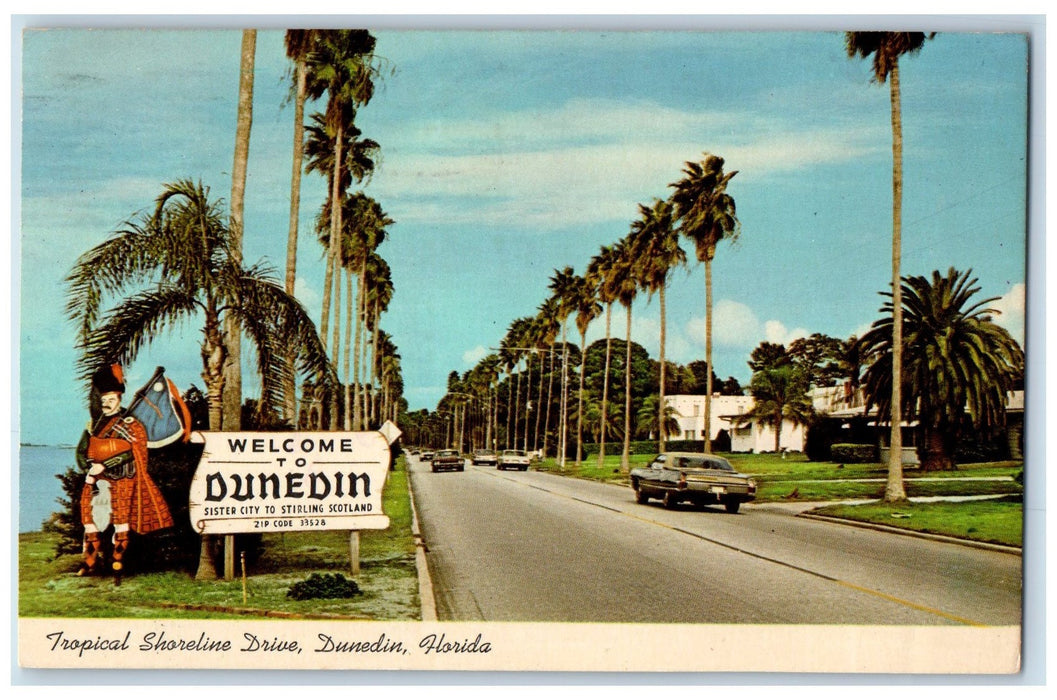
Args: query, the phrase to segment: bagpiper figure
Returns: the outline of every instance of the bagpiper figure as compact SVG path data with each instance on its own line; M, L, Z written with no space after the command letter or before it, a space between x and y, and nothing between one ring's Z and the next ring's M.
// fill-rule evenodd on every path
M77 449L77 462L87 473L80 500L81 520L84 527L84 562L77 575L85 575L101 568L101 535L109 526L113 525L113 557L111 567L119 584L130 530L142 534L172 526L173 520L162 494L150 477L147 468L148 455L147 434L142 422L123 411L121 403L125 388L121 366L115 364L98 369L92 377L92 386L100 396L102 414L85 432Z

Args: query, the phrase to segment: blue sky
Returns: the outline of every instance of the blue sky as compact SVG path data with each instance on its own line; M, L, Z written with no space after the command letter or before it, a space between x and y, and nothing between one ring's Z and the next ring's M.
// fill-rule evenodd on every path
M846 58L840 32L570 31L408 31L376 30L378 52L394 70L356 120L361 130L382 145L382 164L365 189L397 221L380 251L392 267L396 294L382 325L399 345L410 406L434 408L451 370L465 371L499 342L512 319L536 313L553 270L570 264L581 274L592 254L625 236L640 204L668 194L684 163L708 151L725 157L743 229L739 243L721 246L715 262L715 370L748 381L747 355L762 340L785 342L816 331L843 338L863 331L877 316L891 272L891 137L887 88L871 83L867 62ZM21 442L74 442L86 418L82 388L75 383L74 327L63 319L63 278L78 256L152 201L166 181L200 178L216 198L229 198L240 37L237 31L29 30L22 45L20 382ZM905 150L904 275L971 267L1017 339L1024 340L1028 46L1024 34L940 32L920 54L901 63ZM245 259L270 261L280 276L285 261L292 126L281 31L260 31L257 45L254 112L246 206ZM668 300L668 358L685 363L704 355L704 275L699 264L673 274ZM130 385L139 386L160 363L181 388L200 382L199 326L191 323L156 341L127 371ZM321 254L309 226L325 194L322 177L305 176L297 294L318 321L322 279ZM633 338L657 356L658 303L636 300ZM623 336L623 316L614 315L614 333ZM587 340L604 335L600 318Z

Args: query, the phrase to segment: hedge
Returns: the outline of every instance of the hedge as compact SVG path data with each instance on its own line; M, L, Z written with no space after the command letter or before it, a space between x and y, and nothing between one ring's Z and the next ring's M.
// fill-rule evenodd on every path
M867 463L876 462L878 458L877 449L873 444L859 444L839 443L832 445L830 449L831 461L846 463Z

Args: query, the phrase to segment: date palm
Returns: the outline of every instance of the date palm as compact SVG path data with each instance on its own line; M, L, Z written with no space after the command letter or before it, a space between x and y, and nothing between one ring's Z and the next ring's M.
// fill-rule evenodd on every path
M632 224L631 241L639 266L639 281L651 296L657 292L659 300L660 331L659 336L659 360L660 366L658 411L665 410L665 364L666 322L665 293L671 269L686 264L686 254L680 246L678 236L674 229L674 208L670 202L656 199L651 207L639 204L640 218ZM659 430L659 451L664 452L667 435L668 424L659 413L657 423Z
M683 171L685 178L669 186L676 188L672 196L680 233L694 242L698 261L704 262L705 278L705 311L706 339L705 360L708 366L704 413L704 453L711 453L711 398L713 391L712 330L712 263L720 240L736 240L740 233L740 226L733 197L726 191L727 185L738 171L723 173L724 158L705 153L701 162L686 162Z
M917 418L921 438L919 445L922 466L925 470L954 468L952 451L959 433L968 425L978 432L1004 423L1007 394L1023 374L1025 354L1010 334L991 320L996 310L987 306L998 298L973 299L980 289L971 271L960 272L951 267L945 276L935 270L930 277L916 276L903 278L901 299L904 309L902 410L909 419ZM892 359L894 355L891 308L894 298L881 308L883 315L858 342L860 356L870 363L862 380L868 406L876 406L881 415L888 411Z
M892 255L891 286L893 290L892 355L891 367L892 371L890 409L890 450L887 481L884 498L887 503L906 500L902 466L902 417L901 413L902 357L901 248L902 193L903 185L902 165L903 155L902 122L899 63L902 56L918 52L926 40L932 38L933 33L909 32L845 32L845 47L849 57L872 58L873 80L879 84L889 82L893 156L892 177L893 188Z
M79 365L85 378L103 362L131 363L144 346L169 328L203 317L202 376L206 388L210 430L228 429L221 411L226 390L223 369L228 351L220 330L228 319L252 341L261 378L260 410L277 410L284 396L288 366L283 359L288 348L295 353L296 367L302 372L320 376L324 382L333 383L336 379L315 327L301 305L271 278L267 269L259 265L244 267L233 254L231 230L225 225L221 205L208 199L208 188L186 180L167 185L157 200L154 213L126 223L107 240L80 256L67 277L67 315L78 323ZM101 311L104 298L117 301L108 312Z

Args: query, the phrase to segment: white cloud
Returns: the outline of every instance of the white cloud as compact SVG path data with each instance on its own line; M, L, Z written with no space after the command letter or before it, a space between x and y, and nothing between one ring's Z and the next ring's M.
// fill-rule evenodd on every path
M316 309L319 305L321 300L319 294L308 283L303 277L298 276L295 280L294 295L301 303L304 307L311 310Z
M474 348L466 351L462 354L462 359L465 366L471 367L475 365L488 354L488 350L483 345L479 345Z
M435 222L439 216L451 223L553 228L598 221L626 221L636 217L635 204L665 194L675 172L679 173L686 160L700 157L703 134L710 134L710 147L725 156L729 168L751 173L752 179L860 157L874 146L860 128L838 128L794 131L782 123L765 123L762 118L735 112L686 112L647 102L628 104L583 99L570 101L551 110L529 110L483 119L436 123L388 136L404 146L388 155L385 165L371 184L387 200L393 217L402 222ZM488 151L480 151L481 134L488 134ZM717 141L716 134L729 135Z
M764 337L767 342L782 344L787 346L795 340L808 337L811 334L805 329L801 328L797 328L790 330L780 321L776 320L770 320L764 323Z
M1025 338L1024 328L1026 303L1025 284L1019 283L1014 285L1007 293L989 306L999 312L993 319L995 323L1006 328L1019 343L1023 345Z

